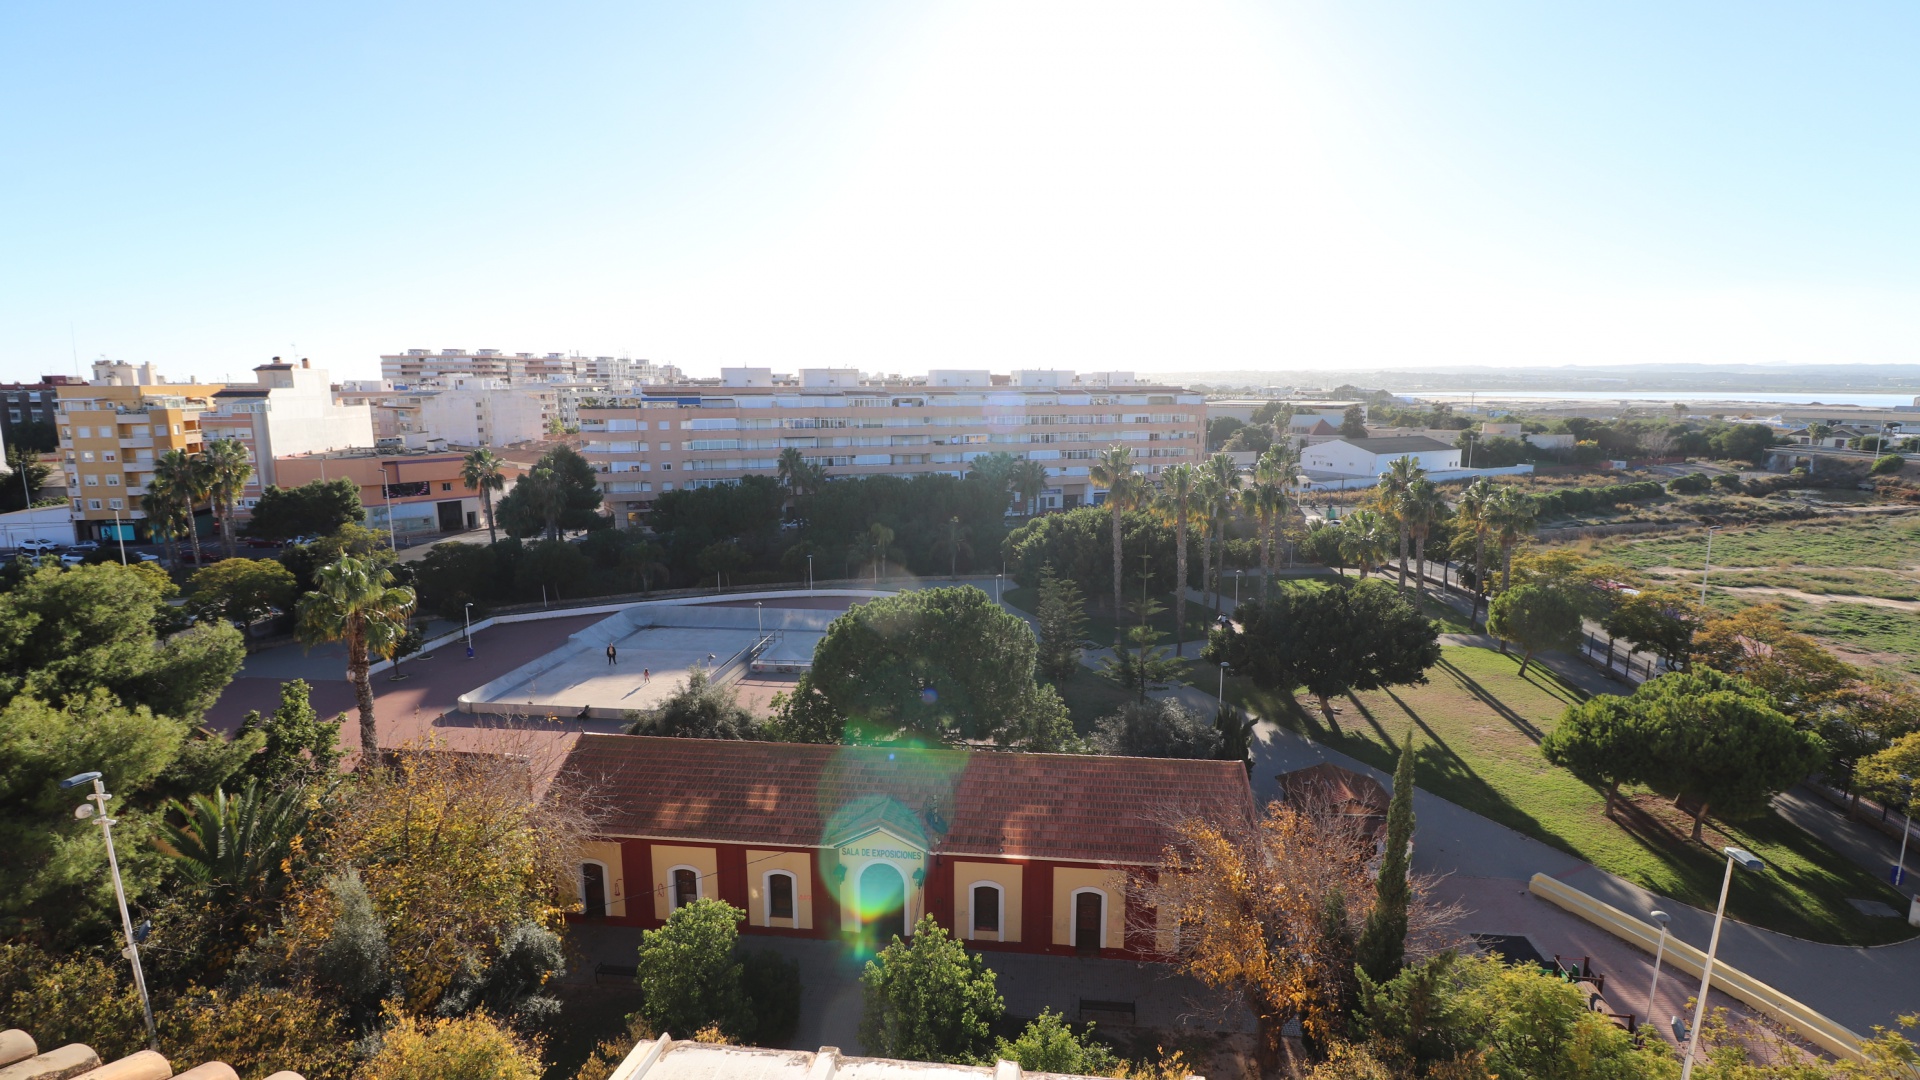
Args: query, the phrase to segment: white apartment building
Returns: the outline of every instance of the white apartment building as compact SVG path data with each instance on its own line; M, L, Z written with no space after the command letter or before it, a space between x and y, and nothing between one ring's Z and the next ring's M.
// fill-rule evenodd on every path
M453 378L443 389L419 395L418 424L423 435L456 446L502 446L546 438L550 421L559 418L558 390L546 385L511 385L499 379Z
M1377 438L1339 438L1309 445L1302 450L1301 470L1314 480L1376 477L1388 468L1393 460L1404 456L1413 458L1418 465L1430 473L1450 472L1461 469L1461 450L1427 436L1389 436Z
M831 477L939 473L965 475L973 458L996 451L1040 461L1050 477L1042 508L1069 508L1096 502L1105 494L1088 475L1094 458L1109 445L1130 446L1138 470L1151 475L1174 463L1196 463L1204 456L1204 396L1186 389L1111 379L1113 372L1091 382L1066 370L1023 371L998 377L985 370L935 370L918 379L864 378L854 369L802 369L797 376L777 375L769 368L728 368L717 385L653 387L580 410L584 454L603 474L603 489L609 510L626 523L638 523L651 501L666 491L736 482L745 475L775 473L781 450L794 447Z
M206 440L235 439L247 448L254 473L239 502L242 510L250 510L266 486L278 484L274 459L373 444L374 439L372 413L366 405L337 403L325 370L312 368L308 360L285 364L277 356L272 362L254 367L255 384L229 384L212 395L210 408L200 416L200 426Z
M496 349L408 349L401 353L381 355L381 376L395 391L443 386L458 378L495 379L509 384L586 381L618 387L680 380L680 371L670 365L656 365L649 361L607 356L589 357L557 352L539 354L528 352L507 353Z

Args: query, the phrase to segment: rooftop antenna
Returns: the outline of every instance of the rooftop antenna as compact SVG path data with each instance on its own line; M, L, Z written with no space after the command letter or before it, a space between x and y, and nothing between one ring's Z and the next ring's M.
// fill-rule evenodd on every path
M70 320L70 346L72 350L72 359L74 375L78 379L81 373L77 355L77 335L74 328L74 324Z

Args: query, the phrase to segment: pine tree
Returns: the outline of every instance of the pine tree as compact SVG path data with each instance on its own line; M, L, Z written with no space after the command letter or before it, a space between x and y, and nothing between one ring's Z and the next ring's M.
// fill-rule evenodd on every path
M1049 564L1041 572L1036 618L1038 625L1037 666L1046 677L1058 681L1070 677L1080 666L1082 644L1085 639L1085 603L1078 585L1072 579L1058 577Z
M1369 913L1355 949L1356 964L1369 979L1378 984L1391 980L1403 967L1410 898L1408 875L1408 855L1413 826L1414 757L1413 736L1409 729L1397 763L1388 813L1386 846L1379 873L1374 906Z

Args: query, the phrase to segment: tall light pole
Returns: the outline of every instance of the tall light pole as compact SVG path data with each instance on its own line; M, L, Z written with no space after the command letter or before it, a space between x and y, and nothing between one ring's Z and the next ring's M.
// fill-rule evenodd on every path
M1723 849L1727 859L1723 883L1717 907L1691 1027L1688 1032L1688 1046L1683 1062L1682 1080L1690 1080L1717 952L1717 945L1724 919L1724 913L1735 863L1745 869L1758 872L1765 868L1762 861L1744 849L1730 846Z
M1897 886L1902 885L1904 878L1904 858L1911 826L1912 781L1910 776L1903 774L1899 777L1902 785L1903 797L1903 828L1899 856L1893 875L1893 883Z
M124 536L121 525L119 511L115 509L114 513L115 527L115 535L118 545L120 560L124 567L127 563L124 540Z
M136 933L130 918L111 831L115 819L105 812L110 795L105 791L100 771L91 771L74 776L62 781L59 786L63 791L90 782L94 791L73 813L79 820L96 819L103 832L126 945L124 953L131 963L135 984L141 998L150 1048L158 1052L157 1034L139 955Z
M386 463L381 463L379 467L383 477L383 494L385 503L387 522L389 530L390 550L397 552L397 541L395 540L394 523L391 510L391 490L392 484L388 482Z
M472 656L472 643L470 610L472 606L471 602L464 603L463 616L465 623L465 642L469 658Z
M808 592L814 591L814 576L813 561L814 557L810 552L807 556L807 574Z
M1714 534L1718 531L1718 527L1710 527L1707 532L1706 551L1703 566L1703 576L1700 594L1700 603L1703 609L1707 601L1708 579L1710 575L1711 557L1711 542Z
M1001 583L1004 577L1004 573L996 575L996 587L995 596L996 604L1001 603Z
M762 608L763 610L763 601L756 601L755 605L756 609L756 615L757 637L764 637L764 630Z
M1655 910L1650 913L1650 917L1659 927L1660 934L1657 945L1653 976L1647 1001L1647 1016L1650 1023L1653 1018L1658 984L1670 917L1667 913L1661 910Z
M1236 610L1240 602L1240 592L1242 576L1244 571L1237 569L1235 576L1236 587L1235 596L1235 604Z
M1216 697L1216 702L1217 708L1223 707L1224 699L1224 678L1229 664L1226 660L1219 663L1220 673Z

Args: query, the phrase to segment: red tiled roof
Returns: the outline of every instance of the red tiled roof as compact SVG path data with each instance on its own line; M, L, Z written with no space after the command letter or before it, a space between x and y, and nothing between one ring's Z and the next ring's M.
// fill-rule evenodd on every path
M802 846L833 844L868 823L885 825L890 818L911 816L940 852L1078 861L1148 864L1158 861L1167 835L1159 822L1184 811L1228 819L1250 819L1254 802L1244 766L1220 761L820 745L582 734L562 768L561 781L591 794L607 810L602 835ZM875 814L876 802L891 801L892 814Z

